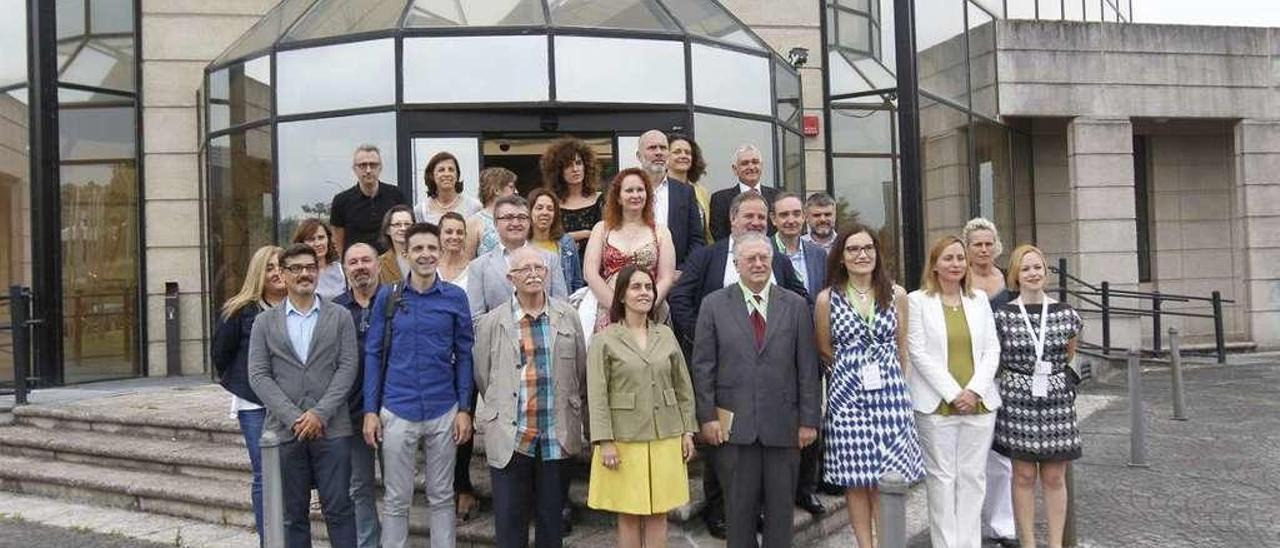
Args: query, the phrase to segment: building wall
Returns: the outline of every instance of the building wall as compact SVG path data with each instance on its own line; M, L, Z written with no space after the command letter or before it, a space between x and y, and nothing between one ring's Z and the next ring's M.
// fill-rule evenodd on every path
M29 245L31 235L30 212L30 194L28 152L28 107L9 94L0 94L0 212L3 216L0 222L0 265L4 266L0 274L0 291L7 292L11 284L30 285L31 261Z
M198 154L201 137L197 94L202 86L204 68L277 2L273 0L222 0L213 3L200 0L142 0L141 58L143 79L144 157L146 275L148 312L147 348L152 375L165 373L164 290L166 281L178 282L181 294L182 360L184 373L198 373L204 370L205 297L202 291L201 205L199 201L200 162Z

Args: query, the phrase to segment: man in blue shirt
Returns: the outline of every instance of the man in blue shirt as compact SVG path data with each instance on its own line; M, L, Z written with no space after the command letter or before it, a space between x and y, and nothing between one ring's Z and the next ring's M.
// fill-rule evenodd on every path
M410 274L389 323L384 316L388 300L396 297L384 286L374 301L372 318L366 337L364 392L364 438L371 447L382 443L385 493L382 526L382 547L402 548L408 545L408 512L414 490L415 458L419 444L424 444L426 491L432 548L452 548L455 543L453 472L457 445L469 440L473 431L469 397L473 387L472 347L474 338L470 311L465 291L436 277L441 244L437 226L418 222L406 232ZM393 329L386 357L386 371L382 371L383 330Z

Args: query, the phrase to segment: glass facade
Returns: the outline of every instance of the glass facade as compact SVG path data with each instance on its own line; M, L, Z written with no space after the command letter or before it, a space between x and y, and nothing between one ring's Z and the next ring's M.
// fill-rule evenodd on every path
M500 2L459 2L439 0L283 0L206 69L205 134L211 278L214 309L239 285L244 265L255 246L288 240L300 219L312 216L327 220L331 196L355 184L349 161L354 148L365 142L381 147L383 161L382 179L423 200L418 143L482 143L463 171L471 172L488 165L505 165L521 173L520 189L537 185L536 153L521 143L545 143L567 133L603 143L601 173L611 173L633 158L635 137L651 128L690 132L699 140L710 168L702 183L714 190L732 185L731 154L740 144L755 144L765 160L765 184L803 189L805 152L800 130L801 90L799 73L715 0L504 0ZM464 194L474 195L476 186L464 178Z
M10 285L31 286L30 232L30 186L28 85L26 11L26 0L0 0L0 7L8 16L0 20L0 50L7 52L0 56L0 286L6 294ZM11 382L13 378L11 332L0 330L0 382ZM0 323L6 323L9 316L8 300L0 302Z

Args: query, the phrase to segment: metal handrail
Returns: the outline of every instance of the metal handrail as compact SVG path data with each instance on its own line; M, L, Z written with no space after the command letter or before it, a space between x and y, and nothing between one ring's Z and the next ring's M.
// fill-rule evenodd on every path
M12 390L15 405L25 405L28 401L28 392L27 377L30 370L30 331L32 323L30 319L30 302L31 294L29 288L15 285L10 287L9 295L3 299L9 304L9 322L8 329L13 332L11 337L13 366L13 386Z

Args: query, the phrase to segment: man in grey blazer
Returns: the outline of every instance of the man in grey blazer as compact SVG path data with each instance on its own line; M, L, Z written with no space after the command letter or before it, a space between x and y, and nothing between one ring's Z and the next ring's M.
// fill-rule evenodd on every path
M793 500L800 466L800 450L815 441L821 420L819 371L812 316L805 298L769 283L772 273L773 247L765 235L751 233L735 238L733 251L740 282L708 294L702 303L698 316L693 355L693 378L698 419L705 442L719 446L717 468L726 492L727 544L730 548L756 547L756 518L764 513L763 545L767 548L783 548L791 545ZM733 416L728 424L722 423L720 416Z
M476 258L468 267L466 290L473 319L510 301L514 293L514 288L507 276L510 269L510 252L528 245L530 222L528 202L518 194L498 198L494 205L494 220L501 244L489 252ZM548 293L551 298L568 299L568 294L559 255L538 249L549 271Z
M352 503L349 496L351 424L347 398L356 376L358 354L356 330L349 313L343 307L320 299L315 293L319 265L314 250L305 244L295 244L282 253L279 260L289 294L284 304L260 313L251 331L248 365L250 385L268 410L264 427L280 438L280 468L284 497L285 545L290 548L310 548L311 540L309 512L311 487L318 490L332 547L355 547L356 535Z

